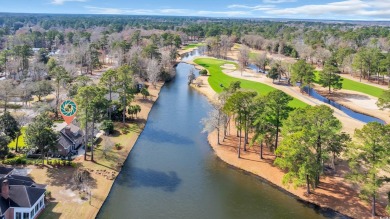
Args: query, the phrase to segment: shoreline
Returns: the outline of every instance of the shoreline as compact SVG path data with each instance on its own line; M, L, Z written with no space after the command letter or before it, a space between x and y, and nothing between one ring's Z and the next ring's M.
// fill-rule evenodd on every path
M383 120L386 124L390 124L389 110L380 110L379 107L369 108L364 104L370 105L371 103L368 101L374 102L378 101L378 98L360 92L348 90L344 90L334 91L330 94L328 93L326 88L323 88L317 85L312 88L322 96L341 105L354 111L361 114L373 117L379 119ZM345 95L360 96L364 98L368 102L361 101L361 103L354 103L349 99L345 97Z
M165 82L158 82L160 83L156 86L158 87L157 92L154 97L155 97L150 108L150 109L147 110L146 116L146 120L141 124L142 126L142 130L137 135L134 142L132 142L130 149L126 158L122 163L123 164L129 159L129 156L132 150L138 141L139 137L143 132L144 128L148 122L148 119L150 112L153 108L153 107L159 98L159 95L161 91L165 84ZM99 208L99 209L96 213L94 218L96 218L99 214L102 208L102 207L106 202L111 193L112 188L115 183L117 179L117 177L113 180L108 193L106 197ZM123 165L122 165L118 172L118 175L121 174Z
M266 178L263 177L259 175L245 169L243 169L224 160L219 156L217 154L215 149L210 141L210 138L211 132L208 136L208 142L210 147L213 151L216 156L217 159L223 162L230 167L236 170L244 172L244 173L256 178L261 181L267 184L288 196L293 197L293 198L307 206L307 207L312 209L318 213L321 212L321 213L328 212L332 214L338 214L338 215L343 217L344 218L353 218L338 211L334 209L327 207L321 206L315 203L306 200L301 198L293 193L284 188L279 186Z
M322 178L320 186L309 196L305 195L305 189L299 187L295 189L282 184L283 171L272 164L260 159L254 145L254 151L242 153L242 158L238 159L236 153L237 148L234 139L228 143L221 140L221 145L216 145L217 131L208 134L208 141L210 146L213 150L217 157L229 165L254 175L263 179L273 186L296 198L297 200L312 204L325 210L331 210L345 216L355 218L371 218L370 205L364 202L358 198L358 191L350 183L345 181L342 174L339 176L326 176ZM201 87L191 86L196 90L207 97L210 102L212 103L216 93L210 86L207 81L208 76L198 76L205 82ZM385 215L383 206L377 205L377 213L381 215ZM332 192L335 188L339 188L339 192ZM203 68L192 61L190 62L196 66ZM226 138L235 138L231 135ZM267 160L272 159L272 154ZM339 165L338 169L342 168Z
M149 114L158 98L161 90L165 83L160 81L155 89L151 85L149 91L152 96L147 100L143 99L141 95L137 95L133 104L137 104L141 106L141 112L135 121L128 122L124 125L134 129L125 134L121 133L116 136L108 136L114 143L118 142L122 142L122 147L118 150L113 148L108 152L109 156L115 155L115 161L108 161L104 158L98 156L97 151L98 149L102 150L102 146L96 149L95 154L96 157L93 163L88 158L85 162L82 157L75 158L75 162L80 163L82 169L86 169L90 174L94 185L91 189L92 194L91 205L88 200L83 200L78 197L79 191L73 188L73 174L77 168L67 167L54 168L47 166L44 168L38 168L32 165L24 167L32 170L29 174L37 183L44 184L48 184L47 189L51 192L54 199L46 203L46 209L41 216L41 218L96 218L111 192L113 186L116 181L117 176L121 173L123 165L127 160L139 137L142 133L148 121ZM115 123L115 130L119 133L122 126L121 123ZM57 176L61 173L61 177Z
M390 117L387 115L390 111L386 110L381 110L377 107L371 108L365 107L371 104L375 105L377 98L360 92L347 90L341 90L333 93L331 96L325 95L325 97L329 98L333 101L350 109L353 111L383 120L386 124L390 124ZM302 93L301 93L297 87L288 87L272 83L272 79L267 78L263 75L253 73L251 70L247 69L243 71L242 75L236 70L226 69L222 69L222 72L227 75L234 78L247 80L265 84L279 90L281 90L287 94L309 105L319 105L324 104L323 102ZM334 114L343 124L343 131L353 135L356 128L361 128L365 125L361 121L351 117L347 114L333 106L327 105L334 110ZM198 69L204 69L203 67L197 64L192 60L187 62L188 64L192 64ZM320 91L324 89L318 85L315 86L316 91ZM201 56L199 58L206 58L215 59L217 58ZM346 94L351 95L351 97L342 97Z

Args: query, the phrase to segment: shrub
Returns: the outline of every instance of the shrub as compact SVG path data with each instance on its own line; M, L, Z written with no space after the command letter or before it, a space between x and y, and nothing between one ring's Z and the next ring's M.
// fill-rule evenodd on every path
M14 158L16 155L12 153L9 152L6 157L8 158L6 159Z
M70 163L70 164L73 168L77 168L78 164L73 162Z
M143 97L143 99L145 99L150 96L150 94L147 88L142 88L141 91L140 91Z
M118 151L121 147L121 144L120 143L116 143L115 146L115 147Z
M122 127L121 130L122 134L128 134L129 132L129 128L127 127Z
M201 70L199 71L199 75L206 76L208 73L206 69Z
M114 130L114 123L110 120L104 120L101 125L101 129L107 134L112 134Z
M47 190L45 192L45 196L50 199L52 196L51 191Z
M77 163L75 163L71 161L67 160L62 160L55 159L51 160L47 163L53 166L70 166L75 168L76 166L77 168Z
M390 214L390 203L386 208L387 213Z
M28 163L26 158L23 156L16 156L18 157L10 158L3 160L3 164L10 165L24 165Z
M12 104L8 103L7 106L8 109L18 109L22 108L22 105L18 104ZM4 103L0 103L0 107L3 108L4 108L5 104L4 106Z

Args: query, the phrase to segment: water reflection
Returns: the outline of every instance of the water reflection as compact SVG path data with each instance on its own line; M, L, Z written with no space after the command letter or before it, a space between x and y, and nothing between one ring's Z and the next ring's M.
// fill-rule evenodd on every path
M253 64L248 64L248 68L252 70L256 73L259 73L268 74L268 71L266 71L260 68Z
M308 92L310 96L315 98L316 99L328 104L342 111L349 116L360 121L365 123L374 122L378 122L382 124L386 124L383 120L370 116L360 113L354 111L335 102L328 99L317 93L314 89L306 87L305 86L304 90L307 94Z
M146 139L152 142L159 143L169 143L185 145L185 144L189 144L193 143L192 139L191 139L187 137L178 135L172 132L170 132L160 129L151 129L147 131L149 135Z
M149 169L132 168L129 172L125 173L129 178L120 178L117 183L121 185L127 186L131 188L138 187L147 187L160 188L164 191L169 192L174 192L182 181L178 176L175 171L170 171L166 172Z
M177 67L177 75L174 81L164 86L160 93L160 97L150 113L149 118L144 130L125 163L113 186L109 196L100 211L98 218L156 218L188 219L211 218L216 219L245 218L296 218L311 219L331 217L336 219L338 215L330 211L318 212L257 178L229 166L215 156L207 141L207 135L201 132L203 127L200 122L212 108L205 97L189 88L186 82L188 73L191 68L188 64L180 63Z

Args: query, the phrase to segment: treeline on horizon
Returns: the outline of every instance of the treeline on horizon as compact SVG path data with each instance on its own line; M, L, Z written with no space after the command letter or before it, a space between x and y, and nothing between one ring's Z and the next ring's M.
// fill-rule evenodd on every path
M42 14L14 14L0 13L0 50L13 50L18 46L26 46L26 51L32 48L44 48L47 53L56 51L64 45L79 46L80 42L91 42L96 49L108 53L108 48L121 46L126 51L135 45L130 37L135 30L140 31L141 38L149 38L156 44L171 45L167 42L175 41L175 47L195 41L205 41L207 50L219 58L224 44L241 43L251 48L301 59L321 67L330 59L334 60L334 65L342 72L360 74L360 77L369 79L374 75L379 82L379 76L390 75L390 52L390 26L361 25L352 23L300 21L276 21L253 19L227 19L192 17L153 16L101 15L64 15ZM386 81L382 77L383 84Z
M99 26L102 27L111 27L111 31L119 32L128 27L134 27L144 29L173 30L180 29L186 32L198 32L200 37L207 37L221 35L238 35L253 33L271 33L264 37L277 37L282 33L296 30L300 27L316 29L333 32L337 30L347 33L359 28L358 35L382 37L389 37L390 29L386 22L340 21L292 20L287 19L280 21L277 19L251 19L229 18L188 17L180 16L157 16L135 15L90 15L40 14L2 13L0 13L0 32L15 31L26 25L31 26L38 25L47 30L51 28L64 28L85 29ZM380 26L375 24L384 24ZM360 25L364 23L364 26Z

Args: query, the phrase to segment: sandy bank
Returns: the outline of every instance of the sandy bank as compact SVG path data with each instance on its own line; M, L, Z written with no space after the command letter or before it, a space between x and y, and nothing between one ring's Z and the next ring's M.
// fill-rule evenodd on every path
M315 89L319 94L348 108L353 110L353 111L372 116L380 119L384 121L388 124L390 124L390 110L380 110L376 103L379 100L376 97L366 94L359 92L348 90L344 90L334 91L330 95L327 88L319 87L321 86L316 86Z
M259 157L259 146L255 145L246 152L242 152L242 158L237 158L237 146L238 138L233 135L228 136L223 140L221 139L221 145L217 145L217 131L209 134L208 139L211 146L219 158L225 162L231 165L256 175L264 179L270 183L278 187L302 200L308 201L324 208L329 208L348 216L356 218L370 218L371 208L369 204L360 200L358 190L343 178L348 171L345 161L340 161L336 168L336 172L330 176L322 177L320 186L310 195L305 194L305 188L294 188L282 184L282 180L284 172L273 165L274 155L265 149L265 154L263 161ZM317 105L322 103L314 99L300 93L298 88L293 88L275 84L263 75L253 74L249 71L245 71L243 74L227 69L229 75L240 78L262 82L281 90L311 105ZM360 128L365 124L347 116L340 111L335 111L335 116L343 122L343 130L351 134L356 128ZM192 86L197 90L206 96L209 100L214 101L217 93L210 87L207 80L207 76L200 76L204 84L200 87ZM387 188L383 188L381 192L380 200L377 207L377 213L380 215L385 215L384 206L387 204L385 192ZM231 133L235 133L233 125ZM191 60L189 64L195 64ZM196 68L202 68L200 65Z
M272 79L267 78L264 74L255 73L251 70L247 69L242 73L240 71L224 70L222 71L226 74L233 77L253 81L263 83L275 88L281 90L289 95L302 101L312 106L325 104L324 103L309 96L300 92L300 90L298 87L294 87L282 85L277 84L272 82ZM364 123L352 118L341 111L329 105L326 105L330 107L334 110L334 115L342 122L343 126L343 131L353 135L355 128L361 129L364 125Z

